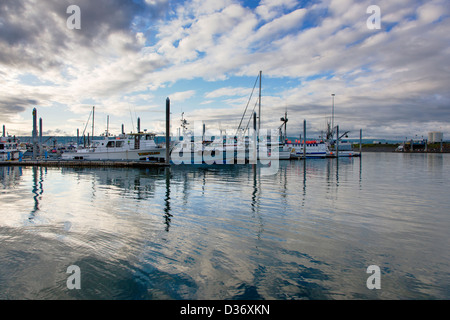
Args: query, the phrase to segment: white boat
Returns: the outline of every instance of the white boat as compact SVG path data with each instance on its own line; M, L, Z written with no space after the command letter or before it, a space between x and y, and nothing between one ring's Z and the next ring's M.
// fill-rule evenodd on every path
M110 137L106 136L101 140L94 140L91 146L63 153L61 158L64 160L145 160L157 160L159 161L165 159L165 147L158 146L155 142L155 133L144 133L137 133L125 134L115 137Z
M356 157L360 156L360 152L353 151L353 146L351 142L345 141L340 141L339 144L338 148L339 152L336 152L334 147L329 146L328 149L327 156L330 157L337 157L335 156L344 157Z
M27 150L21 148L19 140L14 137L0 137L0 161L19 160L23 155L26 151Z
M303 150L305 143L292 143L287 145L291 148L290 154L291 158L304 158L305 154L307 158L325 158L328 153L328 148L327 144L322 141L312 140L314 141L306 141L306 155Z
M179 141L171 150L171 159L173 163L178 164L184 163L185 164L232 164L241 161L245 161L246 152L244 145L235 141L231 143L225 139L222 142L220 139L195 141L191 136L185 136L183 140Z
M289 160L291 157L291 148L289 146L285 145L281 145L280 147L279 154L279 159L282 160Z
M292 148L288 145L281 143L269 143L268 147L267 145L268 150L267 155L263 152L259 152L258 157L258 159L263 160L268 160L273 159L274 155L272 155L272 151L276 148L278 149L278 160L289 160L291 157L291 152Z

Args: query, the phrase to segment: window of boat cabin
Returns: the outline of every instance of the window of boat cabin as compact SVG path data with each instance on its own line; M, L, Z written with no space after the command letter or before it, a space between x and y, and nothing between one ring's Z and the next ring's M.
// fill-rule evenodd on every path
M116 141L116 148L118 148L123 147L124 141Z
M0 144L0 150L3 150L4 148L4 144Z
M108 148L114 148L115 146L115 141L109 141L106 146Z
M146 134L144 138L144 140L154 140L155 136L155 134Z

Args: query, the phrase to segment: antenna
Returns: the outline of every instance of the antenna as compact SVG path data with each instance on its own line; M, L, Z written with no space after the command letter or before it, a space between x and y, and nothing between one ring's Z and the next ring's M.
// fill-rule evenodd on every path
M129 107L130 115L132 126L133 129L134 127L133 117L132 114L131 107Z

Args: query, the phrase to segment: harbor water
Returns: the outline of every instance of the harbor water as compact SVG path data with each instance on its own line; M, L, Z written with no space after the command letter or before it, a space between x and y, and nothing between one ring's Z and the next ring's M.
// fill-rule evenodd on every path
M150 299L154 300L247 299L289 300L294 299L329 300L374 299L450 299L450 155L443 154L365 153L361 158L319 159L280 161L278 173L270 175L261 174L261 168L253 165L174 165L169 168L78 168L0 167L0 299ZM379 288L368 288L368 266L379 266ZM70 277L76 274L79 287L70 287Z

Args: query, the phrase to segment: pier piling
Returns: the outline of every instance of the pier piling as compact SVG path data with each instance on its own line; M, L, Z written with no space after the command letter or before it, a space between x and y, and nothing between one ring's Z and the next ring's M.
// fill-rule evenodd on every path
M36 159L37 151L37 111L35 107L32 112L33 118L33 125L32 138L33 146L32 159L34 160Z
M165 163L168 164L170 163L170 119L170 100L167 96L166 103L166 146Z
M39 118L39 156L42 157L43 155L43 125L42 118Z
M303 132L304 137L303 150L303 158L306 159L306 119L304 119Z

